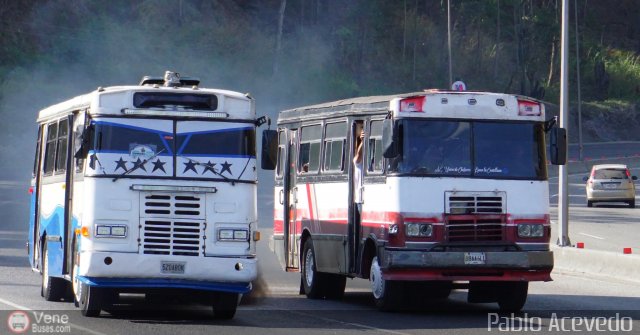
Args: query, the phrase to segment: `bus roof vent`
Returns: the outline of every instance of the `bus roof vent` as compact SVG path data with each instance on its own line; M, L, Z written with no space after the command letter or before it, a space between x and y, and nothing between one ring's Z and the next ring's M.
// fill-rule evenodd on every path
M140 83L141 86L150 85L160 85L168 87L193 86L198 86L200 82L199 78L187 77L181 77L179 73L170 71L166 71L164 77L144 76Z

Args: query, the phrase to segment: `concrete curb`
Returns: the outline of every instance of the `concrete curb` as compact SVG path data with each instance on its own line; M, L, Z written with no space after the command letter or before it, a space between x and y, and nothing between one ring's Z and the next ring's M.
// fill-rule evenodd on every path
M554 269L589 274L593 274L616 278L636 282L640 282L640 255L636 254L625 254L606 251L580 249L573 247L561 247L552 245L551 249L554 253Z

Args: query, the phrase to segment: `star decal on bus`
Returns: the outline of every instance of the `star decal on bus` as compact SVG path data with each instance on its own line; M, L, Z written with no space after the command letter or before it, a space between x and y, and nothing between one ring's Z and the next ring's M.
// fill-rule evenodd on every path
M195 167L197 163L190 160L182 164L186 165L185 166L185 170L184 168L183 174L190 170L191 170L197 174L197 169L196 171Z
M230 170L230 167L233 165L231 164L226 161L220 165L222 165L222 170L221 168L220 174L222 174L226 171L228 171L229 175L233 175L232 174Z
M164 170L164 165L167 163L165 162L160 161L160 159L158 159L154 162L151 163L154 165L152 172L155 172L156 170L160 170L165 173L166 173L165 168Z
M124 161L121 156L120 158L117 162L116 160L115 162L117 165L114 171L114 172L121 168L125 171L127 171L128 170L126 166L127 161Z
M217 174L217 173L214 168L217 164L210 161L203 165L205 165L204 169L202 173L203 175L208 171L210 171L213 175Z
M134 169L138 169L139 168L146 172L147 172L146 167L143 165L147 162L146 161L142 161L139 157L135 163L134 161Z

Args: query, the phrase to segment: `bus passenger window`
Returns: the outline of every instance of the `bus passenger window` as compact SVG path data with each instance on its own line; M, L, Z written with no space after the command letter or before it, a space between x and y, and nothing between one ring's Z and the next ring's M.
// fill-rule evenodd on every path
M68 122L65 118L59 122L58 133L56 161L55 172L64 172L66 169L67 154L68 138Z
M45 158L43 166L44 173L47 175L53 174L55 162L55 157L57 138L57 127L58 127L57 123L52 123L47 126L47 135L45 151Z
M324 143L324 162L323 171L344 171L344 159L346 139L346 123L342 122L340 123L335 123L327 124Z
M302 173L306 173L317 172L319 167L320 142L321 128L319 124L314 126L302 127L301 131L300 150L299 154L298 171Z
M35 178L37 174L37 170L40 165L40 153L42 142L42 135L43 127L42 125L38 127L38 135L36 144L36 148L34 162L32 174L32 177Z
M379 120L370 122L369 147L367 159L367 172L382 172L383 168L382 143L382 121Z

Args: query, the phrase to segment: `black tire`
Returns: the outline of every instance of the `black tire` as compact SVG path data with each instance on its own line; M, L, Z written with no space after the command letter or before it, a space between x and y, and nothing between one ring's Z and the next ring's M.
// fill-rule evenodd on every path
M588 200L587 201L587 207L593 207L593 202Z
M42 262L41 271L42 275L41 290L41 295L45 300L50 301L59 301L67 296L68 290L68 282L62 278L58 278L49 276L49 268L48 261L49 257L48 250L48 242L45 241L42 254Z
M526 302L528 293L528 282L502 282L502 288L498 297L498 304L502 312L507 312L512 313L519 312L524 306Z
M377 256L372 259L369 280L372 288L372 292L375 303L379 310L384 311L394 311L399 309L403 294L401 282L384 280L382 277L382 273L380 267Z
M239 293L220 292L215 295L214 300L212 305L213 311L213 315L214 319L223 320L227 320L232 319L235 315L240 298Z
M629 201L628 204L630 208L635 208L635 200L631 200L633 201Z
M98 317L102 308L104 297L104 289L97 287L93 287L83 283L79 283L80 295L80 301L78 302L82 315L88 317Z
M303 247L303 251L301 263L301 275L303 288L307 298L314 299L320 299L325 297L325 283L323 282L325 278L316 270L315 253L312 240L308 238Z

